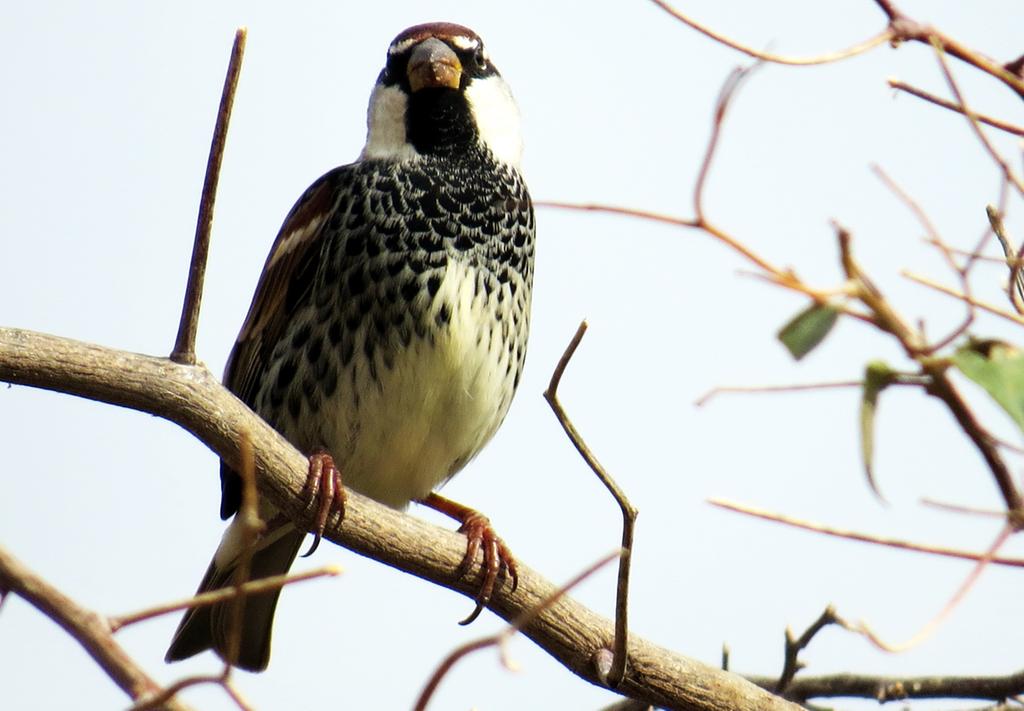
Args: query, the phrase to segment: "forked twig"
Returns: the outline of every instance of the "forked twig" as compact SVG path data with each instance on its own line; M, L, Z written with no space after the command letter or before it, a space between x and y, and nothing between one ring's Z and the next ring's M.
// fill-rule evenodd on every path
M840 625L846 629L851 629L850 625L837 615L832 605L828 605L816 621L811 624L802 634L799 638L795 638L791 629L787 627L785 631L785 649L783 670L775 688L776 693L783 695L798 671L803 667L798 658L800 652L807 647L815 636L825 627L834 624Z
M927 44L938 45L945 52L1001 81L1024 99L1024 79L1011 70L1012 65L1002 65L981 53L966 46L931 26L912 19L896 7L893 0L874 0L889 19L889 26L893 33L893 44L911 41Z
M963 112L972 130L978 138L987 152L1001 169L1006 179L1024 196L1024 182L1012 169L1005 159L999 154L980 126L978 117L965 101L957 81L954 77L945 56L948 50L938 38L932 38L931 42L944 77L958 104L964 108Z
M575 448L616 501L620 508L623 520L621 543L621 556L619 564L616 597L614 656L612 666L607 678L608 685L612 688L617 687L625 675L628 643L628 603L629 581L635 522L637 511L615 481L599 462L575 427L558 399L557 390L565 370L587 329L587 322L582 321L554 370L544 397Z
M176 362L189 365L196 364L195 345L206 264L208 255L214 208L221 164L226 143L226 137L246 43L247 30L243 27L236 32L223 88L202 191L193 250L178 333L170 358Z

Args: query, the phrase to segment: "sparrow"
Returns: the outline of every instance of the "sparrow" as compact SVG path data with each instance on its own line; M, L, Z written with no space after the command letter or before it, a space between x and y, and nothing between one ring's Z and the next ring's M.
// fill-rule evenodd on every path
M433 492L462 469L496 433L508 410L523 371L529 326L535 238L534 209L520 170L522 146L518 106L476 32L460 25L437 22L409 27L393 40L369 100L367 141L356 162L329 170L303 193L284 221L266 261L248 313L226 366L225 385L310 459L308 488L316 500L314 549L331 513L344 513L342 484L396 509L418 501L458 520L467 538L466 557L456 574L465 575L483 549L482 582L470 622L489 601L501 570L516 584L515 561L484 515ZM167 653L167 661L182 660L209 648L239 668L260 672L268 666L273 618L279 591L244 598L238 652L228 651L235 602L187 610ZM251 553L251 579L287 573L308 530L261 502L260 518L267 523ZM199 593L231 585L245 541L238 516L230 523L199 587ZM222 519L236 514L241 502L241 477L222 461Z

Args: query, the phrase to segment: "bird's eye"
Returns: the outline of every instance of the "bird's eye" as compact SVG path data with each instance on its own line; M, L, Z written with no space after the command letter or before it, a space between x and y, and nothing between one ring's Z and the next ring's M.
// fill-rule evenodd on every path
M486 54L481 46L473 52L473 63L478 70L486 69L488 64Z

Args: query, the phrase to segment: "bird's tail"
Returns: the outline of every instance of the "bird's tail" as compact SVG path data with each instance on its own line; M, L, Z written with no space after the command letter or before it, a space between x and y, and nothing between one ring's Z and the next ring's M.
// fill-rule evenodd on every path
M268 666L273 618L280 592L278 588L270 592L248 596L242 599L240 642L236 659L229 659L229 642L235 620L237 600L187 610L174 636L165 658L167 662L182 660L211 648L223 659L238 667L251 671L262 671ZM283 529L265 534L256 545L251 560L250 579L254 580L287 573L305 536L304 532L287 526ZM197 594L231 585L238 562L238 538L233 524L228 529L198 589Z

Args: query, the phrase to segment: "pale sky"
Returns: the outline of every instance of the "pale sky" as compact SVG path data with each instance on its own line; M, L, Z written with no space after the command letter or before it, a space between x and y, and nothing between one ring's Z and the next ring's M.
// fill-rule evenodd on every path
M221 181L198 345L199 357L220 374L276 230L302 189L324 172L357 156L364 140L366 102L392 36L418 21L451 20L475 28L519 100L525 122L525 171L534 199L614 203L686 216L718 89L733 66L750 61L691 31L645 1L476 3L314 3L8 3L0 12L0 192L0 325L28 328L143 353L166 355L174 340L209 141L233 32L246 24L249 40ZM717 496L861 531L975 550L988 546L999 523L922 508L921 497L999 509L1002 503L982 462L939 403L910 388L884 392L879 410L875 474L891 505L879 505L860 471L856 390L784 395L732 395L697 409L693 402L711 387L858 379L871 358L908 368L895 344L860 323L842 322L821 348L797 365L775 339L776 330L806 303L745 274L752 266L706 235L624 219L540 209L530 351L517 398L498 437L443 492L488 514L515 554L553 581L566 580L619 543L619 510L571 447L540 394L581 318L591 327L562 383L561 399L590 445L639 508L630 619L633 633L714 665L727 642L735 671L778 674L787 624L800 632L830 602L848 619L866 619L893 642L908 638L941 609L970 571L969 565L816 536L714 509L705 500ZM761 254L823 288L841 284L831 218L851 229L858 258L899 309L938 335L959 322L963 308L900 277L903 268L955 283L913 216L868 169L877 162L925 208L949 244L970 249L985 226L984 205L997 199L998 174L962 118L888 89L890 75L945 95L933 53L921 45L876 49L861 58L820 68L763 67L746 83L734 104L706 192L710 217ZM216 456L175 425L139 413L27 388L0 388L4 481L0 502L0 544L81 604L104 613L123 613L191 594L222 531ZM471 601L327 543L293 570L338 563L345 576L288 588L278 610L270 669L262 675L238 674L243 692L257 708L408 708L445 653L504 624L489 612L468 629L455 624L471 610ZM1020 573L992 568L932 638L904 655L884 655L839 629L824 632L802 656L812 674L841 671L895 674L1008 673L1020 667ZM14 597L0 611L0 706L11 709L124 708L128 700L66 633ZM761 2L692 0L678 6L724 33L778 53L807 54L846 47L881 30L884 18L871 0ZM522 670L510 673L488 652L462 662L442 684L432 709L600 708L616 696L579 680L522 637L510 649ZM905 11L1004 61L1020 55L1020 2L900 1ZM162 658L179 617L173 615L123 631L117 638L147 671L162 682L221 668L211 654L170 666ZM953 63L974 107L1023 124L1019 97ZM615 571L606 569L575 592L588 607L612 614ZM1005 269L984 263L976 269L976 295L1001 303ZM1021 435L976 389L964 388L994 431L1018 443ZM220 690L204 687L182 697L205 710L234 708ZM1022 343L1019 333L983 318L974 332ZM1020 170L1019 145L992 132L997 144ZM1024 240L1019 199L1006 224ZM411 514L451 524L415 506ZM1024 552L1016 540L1003 553Z

